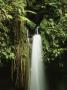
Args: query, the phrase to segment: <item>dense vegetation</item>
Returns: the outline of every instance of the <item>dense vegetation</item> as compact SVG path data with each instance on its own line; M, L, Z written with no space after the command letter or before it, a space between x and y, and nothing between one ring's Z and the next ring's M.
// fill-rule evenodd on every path
M28 16L32 21L36 23L37 26L40 26L41 30L42 39L43 43L43 50L44 58L48 58L45 60L51 61L49 60L53 60L58 57L61 57L61 53L62 55L63 53L66 49L67 32L66 29L67 31L67 25L66 27L67 21L67 9L66 11L67 7L66 6L67 2L65 1L59 0L61 1L55 0L49 0L51 1L45 0L41 0L39 1L35 0L31 2L29 0L28 3L28 8L31 10L35 11L37 13L36 15L28 14ZM35 4L35 8L34 6ZM29 4L30 3L32 4Z
M3 60L7 61L12 60L12 80L13 78L13 74L16 70L17 72L15 73L17 73L15 82L16 84L21 83L25 83L25 78L24 80L20 80L21 76L23 77L21 78L28 77L23 75L27 74L26 68L28 67L29 53L29 48L27 40L27 34L26 36L27 30L27 29L32 31L35 30L36 26L39 26L40 28L40 32L42 37L43 49L43 60L45 60L49 62L53 60L54 61L57 57L62 58L61 56L62 56L67 49L67 43L66 45L67 39L67 0L34 0L4 0L0 0L0 64L2 65ZM24 74L20 73L19 78L18 80L18 73L23 71ZM24 63L22 64L24 65L20 65L20 64ZM25 68L21 68L23 67L24 67ZM19 68L19 72L18 70Z
M14 55L12 51L10 50L15 46L11 45L14 43L10 40L10 36L9 36L11 32L10 31L11 27L10 26L11 22L16 21L14 20L19 19L19 21L22 21L22 19L25 23L25 21L29 21L29 20L33 21L34 24L35 22L35 25L40 25L41 29L41 31L44 43L43 42L44 50L45 51L46 51L44 54L45 57L45 54L50 58L51 57L56 57L62 53L65 47L64 46L65 42L67 38L67 33L66 28L67 30L66 26L67 22L66 18L67 20L67 13L65 5L66 7L66 1L62 2L64 1L59 1L55 0L53 1L51 0L50 2L47 0L42 0L41 2L36 0L32 1L27 0L27 2L22 0L17 1L17 0L16 1L12 0L11 1L5 0L7 1L1 0L0 3L0 35L1 39L0 43L1 47L0 54L1 54L1 58L3 58L3 57L7 59L10 58L14 58ZM30 23L32 24L31 28L32 30L33 26L32 22L28 22L28 23L30 27ZM30 19L25 18L25 16L29 18ZM32 13L35 12L36 14ZM34 6L35 4L35 8ZM27 11L27 15L26 13Z

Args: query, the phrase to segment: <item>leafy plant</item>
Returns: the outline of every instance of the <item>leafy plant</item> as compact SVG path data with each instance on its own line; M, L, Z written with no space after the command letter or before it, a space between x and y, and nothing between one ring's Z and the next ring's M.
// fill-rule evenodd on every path
M58 21L58 24L55 23L53 19L48 19L50 20L45 19L41 22L41 26L42 30L41 32L43 44L43 48L44 58L46 57L48 61L51 60L53 60L59 56L59 58L64 51L64 47L63 47L65 43L65 42L67 39L67 33L65 28L63 24L64 21L66 24L67 21L63 19L62 18L61 16L59 23Z

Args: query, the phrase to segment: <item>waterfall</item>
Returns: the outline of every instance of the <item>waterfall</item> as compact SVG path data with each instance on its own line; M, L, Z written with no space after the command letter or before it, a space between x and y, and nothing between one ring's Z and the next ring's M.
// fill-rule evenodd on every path
M44 73L44 69L43 65L44 67L43 63L44 65L42 58L42 46L41 37L38 33L34 35L33 38L32 51L31 64L31 72L30 77L29 86L28 90L46 90L45 78Z

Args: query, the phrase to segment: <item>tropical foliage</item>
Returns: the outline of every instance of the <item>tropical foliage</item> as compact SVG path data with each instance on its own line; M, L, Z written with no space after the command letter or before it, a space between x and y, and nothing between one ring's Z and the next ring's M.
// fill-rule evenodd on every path
M11 26L10 28L11 23L9 22L12 22L12 19L14 22L15 18L19 18L19 16L21 16L25 14L24 9L25 5L25 1L21 0L17 1L19 0L14 1L16 0L9 0L11 1L7 0L6 1L4 0L0 0L0 48L1 46L0 54L1 58L5 58L8 59L13 58L14 60L14 55L12 51L11 52L11 48L14 48L14 46L12 46L12 40L11 42L10 38L9 34L10 36L10 32Z
M43 15L42 19L40 21L41 32L44 43L43 42L44 57L46 53L47 59L48 57L50 58L54 58L61 54L64 51L63 46L66 40L67 36L66 28L67 20L66 21L67 17L67 11L64 11L66 10L65 5L66 7L66 1L63 2L62 0L61 1L53 0L47 1L49 0L39 0L41 1L33 0L32 1L26 0L27 1L19 0L20 1L16 0L12 0L8 1L10 0L3 1L5 0L0 0L0 34L1 42L0 40L1 49L0 51L1 57L4 57L8 59L9 58L14 58L14 54L11 51L11 47L12 49L11 43L9 37L10 27L6 24L8 23L15 19L16 18L20 19L18 20L28 21L29 26L31 25L33 28L33 24L34 22L36 26L39 23L34 20L38 17L39 20L42 15ZM29 16L26 16L30 19L28 19L24 16L28 15L29 13ZM36 14L33 14L33 12L36 12ZM64 10L63 12L63 7L64 9ZM31 16L33 18L30 18ZM33 23L31 22L32 20L33 22ZM35 8L34 6L35 4Z
M34 31L36 27L39 26L40 28L40 32L42 37L43 51L43 58L44 62L45 60L50 62L52 59L53 61L58 57L62 58L61 57L62 55L67 49L67 43L66 45L67 39L67 0L0 0L0 64L2 60L12 60L12 79L14 79L14 75L15 75L15 79L14 81L17 86L18 84L18 87L25 87L24 85L28 84L26 83L28 71L27 72L29 65L30 61L28 61L29 59L29 49L27 39L26 32L27 34L27 29L31 31L31 33L33 29ZM21 78L22 76L22 80ZM21 83L23 84L20 84Z
M57 0L49 0L51 1L47 0L43 0L37 1L39 0L31 0L33 1L26 0L28 1L28 5L29 9L34 11L38 14L36 15L29 15L29 17L32 21L36 23L36 25L40 26L41 30L41 34L43 43L43 57L47 59L44 59L48 61L53 60L58 57L62 57L61 56L64 52L66 49L65 42L66 44L67 38L67 9L66 11L67 7L66 8L67 1L65 0L66 1L59 0L61 1ZM35 8L34 6L35 4Z

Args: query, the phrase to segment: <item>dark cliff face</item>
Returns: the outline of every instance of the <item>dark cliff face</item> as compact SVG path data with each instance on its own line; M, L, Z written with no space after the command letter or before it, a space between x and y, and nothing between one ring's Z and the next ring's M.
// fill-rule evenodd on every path
M9 61L8 63L6 62L4 61L6 60L2 61L3 66L1 67L0 68L0 90L16 90L13 85L11 81L11 71L10 73L11 69L10 66L11 66Z
M67 51L65 51L64 54L63 54L61 59L59 58L56 59L58 60L52 61L45 66L47 67L46 71L48 82L48 86L49 86L48 90L67 90Z

